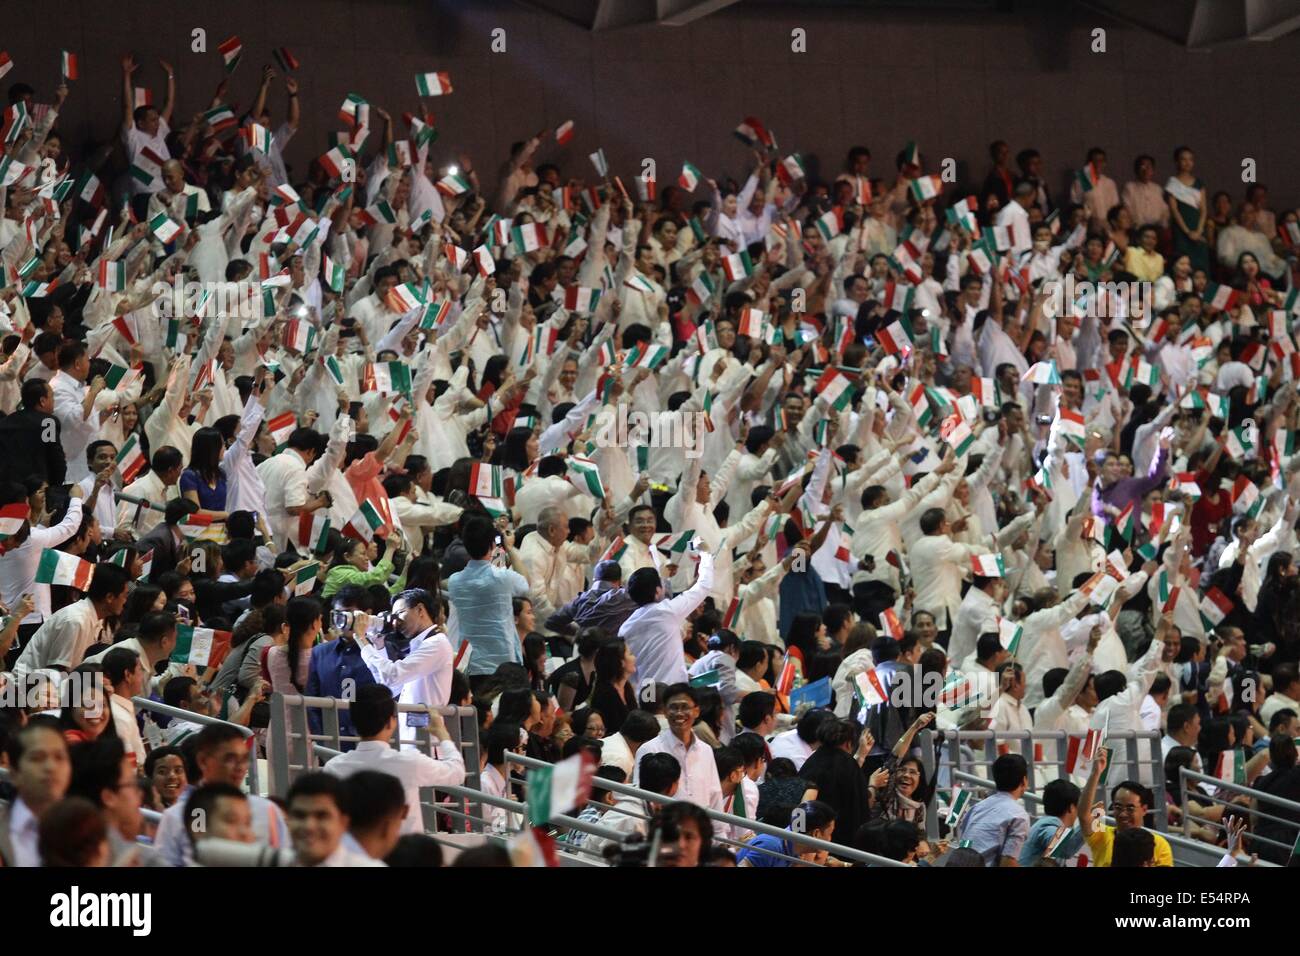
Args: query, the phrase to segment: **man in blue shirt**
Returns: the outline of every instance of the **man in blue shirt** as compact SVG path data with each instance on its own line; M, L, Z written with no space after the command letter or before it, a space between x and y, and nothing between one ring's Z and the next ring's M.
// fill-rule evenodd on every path
M754 867L792 867L794 861L771 855L776 853L814 863L823 864L827 862L827 851L807 849L796 849L795 841L764 833L753 837L737 854L737 866ZM827 842L831 841L835 830L836 812L830 804L817 800L811 800L803 803L793 811L791 825L787 828Z
M1029 829L1029 816L1020 801L1027 786L1027 765L1022 755L1005 753L994 761L991 772L997 792L976 804L961 817L957 824L957 836L959 840L969 840L971 848L980 853L987 866L1017 866Z
M335 639L319 644L312 649L309 665L309 672L305 695L356 699L356 692L362 687L376 683L374 677L362 657L361 650L352 633L344 632ZM333 610L360 611L368 596L362 587L350 585L342 588L334 595ZM338 711L340 736L356 736L349 709ZM323 734L323 717L319 708L310 708L308 713L309 726L314 734ZM340 749L347 751L356 747L354 742L343 742Z
M470 559L464 569L450 576L447 589L455 620L455 632L470 644L471 655L467 671L473 686L494 673L499 665L506 662L523 663L522 648L514 623L512 598L529 596L529 586L518 552L514 549L513 531L503 526L498 535L513 570L495 567L489 560L499 532L488 519L476 517L467 521L462 532L462 539Z
M1061 826L1072 828L1052 853L1054 859L1063 860L1070 859L1080 852L1084 844L1084 837L1076 826L1080 793L1079 787L1067 779L1058 779L1049 782L1043 789L1043 802L1045 815L1036 819L1030 828L1018 861L1020 867L1034 866L1039 859L1047 855L1048 848Z

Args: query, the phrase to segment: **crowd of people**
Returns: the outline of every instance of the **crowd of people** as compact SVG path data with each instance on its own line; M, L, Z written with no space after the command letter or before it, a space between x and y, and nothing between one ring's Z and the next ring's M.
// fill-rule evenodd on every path
M494 177L464 154L449 164L432 116L399 117L351 93L331 141L300 152L298 67L282 54L252 89L245 69L220 82L206 111L180 118L172 65L161 106L143 85L156 68L121 58L119 136L96 153L61 137L59 113L76 84L36 91L14 64L1 137L0 440L0 752L0 859L7 865L181 865L235 859L233 843L290 852L300 865L439 865L418 790L467 780L463 753L435 713L429 753L391 745L417 732L397 704L477 707L483 793L520 795L519 753L551 764L582 753L599 765L590 798L569 812L603 834L552 825L559 846L617 858L655 827L676 865L848 865L795 833L915 865L1173 865L1156 818L1205 842L1286 866L1300 821L1212 783L1185 784L1184 769L1291 801L1300 799L1300 588L1296 210L1271 211L1265 186L1210 196L1189 149L1139 158L1120 189L1098 147L1058 191L1038 151L993 143L982 187L946 183L914 142L885 162L856 146L843 164L783 150L755 116L735 130L743 176L709 178L687 161L676 179L626 178L567 147L572 124L517 142ZM264 730L271 693L347 698L344 754L298 776L284 800L247 792L249 761L284 759ZM992 780L984 798L951 778L955 730L1068 732L1070 756L1021 736L962 744ZM461 865L509 865L514 856L494 842L459 854ZM516 812L485 806L491 828L521 831ZM605 785L628 784L664 797L658 806ZM1135 763L1117 734L1148 732ZM452 91L446 74L425 74L419 89ZM746 828L746 820L790 830L790 840Z

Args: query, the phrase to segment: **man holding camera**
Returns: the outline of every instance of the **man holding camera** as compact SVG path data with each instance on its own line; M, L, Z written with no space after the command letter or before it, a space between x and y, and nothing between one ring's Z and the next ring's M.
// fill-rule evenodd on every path
M446 705L449 699L454 659L452 648L443 631L443 614L438 600L425 589L415 588L401 592L393 600L391 611L372 622L363 630L359 621L353 625L357 633L365 635L360 640L362 658L377 682L383 684L404 703L438 707ZM410 640L408 653L402 660L392 661L382 649L386 635L394 636L399 632ZM414 741L416 724L410 721L419 715L410 715L402 727L402 739Z
M320 696L355 699L361 688L375 684L376 680L363 656L364 632L369 617L360 609L368 596L363 588L352 584L339 589L334 596L330 622L332 634L337 638L316 645L311 652L306 692L307 696ZM338 715L340 736L356 736L351 710L339 710ZM322 733L322 718L319 709L309 708L308 717L313 733ZM344 742L341 749L350 751L356 744Z

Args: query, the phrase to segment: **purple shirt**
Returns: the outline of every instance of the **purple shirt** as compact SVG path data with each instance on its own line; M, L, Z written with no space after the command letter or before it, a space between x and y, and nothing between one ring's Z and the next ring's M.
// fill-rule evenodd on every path
M1168 471L1169 449L1161 447L1157 452L1151 463L1147 476L1122 479L1106 487L1098 484L1094 486L1091 504L1091 510L1094 515L1100 517L1106 517L1105 506L1110 505L1121 512L1132 503L1136 509L1142 498L1165 481Z

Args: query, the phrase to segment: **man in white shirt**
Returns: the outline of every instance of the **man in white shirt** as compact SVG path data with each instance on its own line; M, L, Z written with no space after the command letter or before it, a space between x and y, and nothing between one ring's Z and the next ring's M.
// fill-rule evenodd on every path
M621 769L625 774L627 779L631 779L635 768L635 756L642 745L658 736L662 729L654 715L645 710L635 710L629 712L618 732L605 737L602 741L601 754L601 766L608 765Z
M992 708L990 719L990 729L996 733L1028 732L1032 730L1031 716L1023 701L1027 687L1024 668L1017 663L1010 660L999 667L997 672L1000 692ZM997 745L998 753L1024 753L1024 744L1020 740L998 740Z
M438 527L454 523L460 519L463 509L445 502L430 493L427 504L420 501L420 490L407 475L393 475L385 478L383 484L389 499L390 512L399 524L410 546L410 554L412 558L418 557L423 551L426 533Z
M14 668L15 677L43 668L58 668L70 671L81 663L88 648L99 641L108 641L106 619L119 617L123 612L131 583L127 571L112 564L103 563L96 566L85 598L63 608L51 615L37 631L19 656Z
M685 593L666 599L664 585L657 571L646 568L634 572L628 580L627 593L638 606L620 628L619 634L637 660L637 670L633 680L638 687L647 682L686 683L688 679L682 637L686 619L705 599L713 584L713 554L700 551L698 574L695 582Z
M137 722L132 698L142 693L148 675L138 654L131 650L119 647L111 649L105 654L103 664L105 676L114 690L109 700L115 729L118 737L122 742L126 752L138 770L143 771L146 752Z
M1161 741L1162 756L1167 757L1171 750L1177 747L1197 748L1201 729L1201 717L1196 705L1189 703L1172 705L1166 718L1166 732Z
M129 529L137 539L149 533L163 520L162 506L169 500L179 497L180 493L178 482L183 469L184 458L180 450L170 446L163 446L153 451L150 471L128 484L121 490L114 527ZM143 501L158 507L140 507L138 501ZM223 468L229 467L229 455L223 462Z
M165 140L170 132L169 122L172 114L175 96L174 71L170 64L160 61L167 75L167 86L165 102L161 111L151 105L140 105L133 108L134 100L132 75L139 68L132 56L128 55L122 59L123 79L123 123L121 132L129 163L153 174L151 182L136 176L130 177L134 195L151 194L164 186L160 167L172 157Z
M424 831L419 790L423 787L463 784L465 774L465 765L458 745L451 740L442 716L436 713L431 714L428 727L430 735L436 742L437 759L413 749L395 749L389 745L398 727L398 715L396 703L387 687L378 684L361 687L349 708L354 726L362 739L353 750L332 759L325 765L325 772L344 778L363 770L379 771L398 778L405 793L407 811L400 828L400 833L420 833Z
M275 546L280 550L293 546L296 540L300 516L331 505L329 493L323 491L313 497L308 494L307 468L316 460L318 447L315 432L301 427L290 435L285 450L265 460L256 469L266 491L267 520L275 539Z
M372 636L359 626L356 631L363 659L377 682L399 696L402 703L439 707L447 705L450 696L452 671L454 667L454 652L444 632L444 621L440 604L427 590L417 588L401 592L393 600L390 617L402 634L410 639L407 655L394 662L383 649L380 634ZM412 741L416 738L415 727L408 723L402 727L402 739Z
M53 721L43 718L38 722L29 723L16 733L14 744L19 754L11 769L11 780L18 794L12 803L0 803L0 862L5 866L36 867L41 865L38 847L39 819L45 811L63 798L71 782L71 765L67 743Z
M989 552L985 546L954 543L949 536L951 526L942 508L935 507L927 510L920 517L919 528L923 536L911 546L909 557L911 562L912 578L917 591L912 606L931 612L941 633L952 628L962 601L961 582L971 567L971 557Z
M20 545L0 555L0 599L6 607L15 607L25 593L34 597L34 609L22 620L20 635L33 633L51 613L50 585L35 583L35 575L42 555L47 548L55 548L76 534L82 523L82 490L74 484L70 491L70 498L66 512L58 524L52 527L29 527L27 535Z
M1094 627L1090 634L1085 653L1079 654L1068 669L1056 668L1043 675L1043 699L1033 713L1033 731L1063 731L1072 735L1087 733L1089 711L1096 705L1095 689L1091 686L1090 677L1092 655L1101 639L1101 627ZM1037 761L1047 775L1036 782L1040 784L1060 776L1058 742L1044 741L1041 761Z
M1300 715L1300 671L1295 663L1288 662L1275 665L1272 670L1273 690L1261 707L1259 719L1266 727L1270 725L1273 716L1278 710L1289 709Z
M995 223L999 227L1006 227L1010 233L1011 251L1017 255L1032 246L1028 209L1035 201L1036 191L1034 185L1027 181L1022 181L1016 185L1013 200L998 212Z
M771 739L769 749L772 760L783 758L790 759L798 770L812 753L819 747L818 732L823 721L834 715L832 711L823 709L813 709L803 715L794 729L778 734Z
M686 683L679 683L669 688L666 694L665 707L669 726L656 737L640 747L637 753L633 785L636 786L641 763L648 754L668 753L678 761L682 771L676 797L720 812L723 807L723 795L711 747L693 733L693 726L699 717L700 711L695 690Z
M97 437L99 430L98 413L95 409L95 398L105 386L104 377L98 377L87 387L86 382L90 372L90 361L85 343L69 342L59 349L59 372L49 380L54 399L54 414L60 421L60 436L67 463L67 477L70 482L78 482L89 474L86 452L87 446Z
M1167 622L1162 618L1161 626L1146 653L1128 668L1127 674L1118 670L1110 670L1097 674L1094 683L1099 701L1089 723L1092 728L1106 727L1109 735L1129 731L1142 731L1140 707L1150 688L1158 669L1163 648L1162 638ZM1117 748L1112 772L1117 780L1149 778L1150 772L1139 772L1145 768L1131 766L1127 758L1128 746L1125 741ZM1150 745L1147 741L1139 741L1139 753L1147 757Z
M977 577L963 598L956 614L948 647L948 652L950 659L960 662L976 649L976 644L981 634L999 631L1000 612L1008 587L1002 577Z

